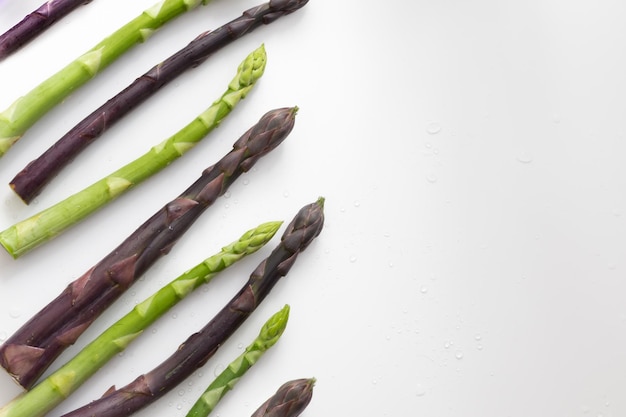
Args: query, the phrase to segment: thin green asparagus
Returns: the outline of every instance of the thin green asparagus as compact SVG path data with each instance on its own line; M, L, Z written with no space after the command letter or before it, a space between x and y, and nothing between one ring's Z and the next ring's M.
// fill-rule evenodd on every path
M236 241L226 246L218 253L208 258L184 273L139 304L105 331L60 368L45 379L0 409L0 417L39 417L45 415L68 397L89 378L93 375L113 357L122 351L148 327L180 301L187 297L192 291L209 282L220 272L246 256L255 252L265 245L276 233L282 222L268 222L246 232ZM274 330L274 326L266 331L266 336Z
M251 417L296 417L300 415L308 405L312 398L313 388L316 381L314 377L307 379L298 379L286 382L279 388L275 394L271 397L254 412Z
M287 304L285 307L269 319L263 327L259 335L245 350L242 354L229 364L227 368L222 371L208 387L188 412L186 417L206 417L211 413L218 403L236 384L240 379L263 355L267 351L278 341L285 329L287 324L289 313L289 307Z
M175 134L152 148L143 155L89 186L52 206L0 232L0 243L15 259L61 233L143 181L166 167L173 161L187 152L219 125L222 120L231 112L240 100L244 99L264 72L266 64L266 49L262 45L247 56L239 66L237 73L222 96L201 114Z
M280 145L288 136L295 124L296 108L280 108L268 112L236 141L232 150L212 166L208 167L196 181L178 196L162 207L105 257L81 276L73 281L55 298L10 336L0 347L0 363L24 388L29 388L49 366L68 346L72 345L100 314L118 298L158 259L167 254L204 211L214 203L245 172L249 171L259 159Z
M91 49L45 80L23 96L19 98L4 111L0 115L0 158L23 136L23 134L45 114L66 98L74 91L92 79L124 53L134 46L145 41L158 29L168 22L184 13L195 9L201 4L208 4L209 0L162 0L151 7L101 41Z
M315 202L307 205L300 209L283 234L279 244L266 259L261 262L251 275L248 281L230 301L201 329L185 340L176 351L155 368L122 387L108 391L103 397L65 415L63 417L126 417L156 401L187 378L197 369L205 364L223 344L256 309L272 290L281 277L286 276L297 260L298 256L310 245L321 232L324 224L324 199L320 198Z
M91 2L93 0L50 0L43 4L31 13L26 16L18 23L0 36L0 61L12 54L40 35L58 21L80 6Z

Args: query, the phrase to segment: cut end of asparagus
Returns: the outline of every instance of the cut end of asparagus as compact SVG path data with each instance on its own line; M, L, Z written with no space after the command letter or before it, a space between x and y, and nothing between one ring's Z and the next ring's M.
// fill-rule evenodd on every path
M21 135L16 135L18 136L13 136L0 138L0 158L21 138Z

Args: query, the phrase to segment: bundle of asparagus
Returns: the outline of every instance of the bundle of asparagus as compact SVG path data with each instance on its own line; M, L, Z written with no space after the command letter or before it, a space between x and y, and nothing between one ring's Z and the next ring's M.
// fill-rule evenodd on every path
M115 355L126 349L145 329L200 286L209 282L220 272L246 256L255 252L265 245L276 233L282 222L268 222L248 231L238 240L226 246L218 253L210 257L187 271L136 306L91 342L70 360L39 383L0 409L0 417L36 417L45 415L68 397Z
M245 11L241 16L215 30L201 34L187 46L151 69L119 93L89 115L63 136L51 147L16 175L10 184L14 191L24 202L29 203L40 193L46 184L56 176L58 172L107 129L169 82L188 69L198 66L217 50L264 24L270 24L281 17L292 13L305 5L309 0L273 0Z
M18 23L0 36L0 61L12 54L41 34L59 20L80 6L91 2L93 0L50 0L43 4L34 11L26 16Z
M210 0L161 0L110 35L88 51L42 82L29 92L19 98L0 115L0 157L4 155L23 135L30 128L46 113L66 98L74 91L88 82L132 47L147 40L155 31L170 21L184 13L195 9L201 4L207 4Z
M241 238L176 278L112 325L65 364L37 384L37 380L66 348L74 343L89 326L160 257L165 256L194 222L241 174L251 169L258 159L278 146L292 131L297 107L270 110L234 144L232 151L202 173L201 177L180 195L158 211L109 254L75 281L0 346L0 363L26 391L0 410L0 417L42 417L68 397L110 359L123 350L151 324L203 283L207 283L219 272L268 243L282 223L268 222L246 232ZM111 388L102 398L71 412L64 417L101 416L121 417L129 415L159 399L205 363L259 306L280 279L288 273L301 252L320 234L324 224L323 197L301 209L287 227L278 246L255 269L244 286L200 331L192 335L163 363L120 389ZM16 258L59 233L178 158L216 127L248 93L266 68L263 45L245 59L227 90L213 105L175 135L155 147L141 157L89 187L43 212L0 232L0 244ZM185 70L197 66L218 49L262 25L267 24L304 6L309 0L272 0L244 12L240 17L214 31L203 33L186 47L146 73L74 127L52 147L18 174L9 185L28 204L57 172L106 129ZM210 0L162 0L22 97L0 114L0 158L38 119L133 46L148 39L152 32L176 17ZM217 403L283 334L289 314L288 304L266 322L256 339L211 383L189 412L188 417L207 417ZM0 37L0 61L73 10L93 0L50 0ZM252 417L298 417L310 402L315 378L288 381L254 413Z
M219 124L250 91L264 72L266 64L265 48L261 46L246 57L239 66L236 74L221 97L215 101L212 105L174 135L153 147L146 153L91 185L54 205L0 232L0 244L15 258L20 256L59 234L141 182L163 169L176 159L184 154L216 128Z
M233 150L214 165L206 169L200 178L178 197L167 204L150 218L106 257L66 288L62 293L5 341L0 348L0 364L25 388L30 387L65 348L73 343L98 316L131 285L159 258L167 253L182 235L209 206L243 173L251 169L260 158L278 146L290 134L295 122L296 108L282 108L268 112L234 144Z
M189 337L173 354L151 371L138 377L126 386L107 392L103 397L65 415L63 417L86 417L90 416L109 417L121 417L128 416L154 402L182 382L197 369L205 364L218 349L252 313L266 297L281 277L286 276L301 252L305 250L320 233L324 223L323 205L325 199L319 198L316 202L303 206L286 228L280 243L265 260L261 262L251 275L249 280L231 300L198 332Z

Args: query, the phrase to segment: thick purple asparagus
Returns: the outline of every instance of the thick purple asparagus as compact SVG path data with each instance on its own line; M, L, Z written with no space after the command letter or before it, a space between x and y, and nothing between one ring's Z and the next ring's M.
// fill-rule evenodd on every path
M206 169L198 180L179 196L167 204L150 218L106 257L66 288L63 292L12 335L0 348L0 363L24 388L30 388L47 368L65 348L74 343L87 327L158 259L167 253L182 235L205 210L243 173L251 169L260 158L275 148L288 136L294 125L297 108L282 108L268 112L234 144L233 149L214 165Z
M59 140L36 159L32 161L10 182L10 186L21 199L28 204L32 201L55 176L83 150L116 122L155 93L162 87L190 68L198 66L219 49L262 25L271 23L282 16L290 14L305 5L309 0L272 0L246 11L239 17L213 31L203 33L184 48L154 67L85 118L63 136Z
M6 58L21 48L41 34L59 20L80 6L91 2L93 0L50 0L43 4L37 9L26 16L18 23L0 36L0 61Z
M251 275L248 281L223 309L219 311L211 321L198 332L189 337L175 352L158 366L149 372L140 376L126 386L112 390L99 399L67 414L63 417L121 417L128 416L150 404L174 388L205 363L236 330L266 297L281 277L285 276L294 264L300 252L304 251L321 232L324 222L323 205L324 201L322 197L315 202L302 208L288 226L279 244L265 260L261 262ZM289 389L280 397L289 403ZM297 415L289 414L284 417Z

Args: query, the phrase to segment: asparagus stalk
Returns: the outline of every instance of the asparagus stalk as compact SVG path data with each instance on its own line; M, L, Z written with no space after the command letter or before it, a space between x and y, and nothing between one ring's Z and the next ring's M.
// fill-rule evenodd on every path
M26 204L30 203L57 174L84 149L115 123L161 88L186 70L197 66L219 49L262 25L271 23L282 16L292 13L306 4L309 0L271 0L271 1L246 11L239 17L215 30L204 33L194 40L187 46L150 70L85 118L63 136L52 146L16 175L9 185Z
M186 417L205 417L209 415L226 393L233 389L236 384L240 379L263 355L268 350L277 342L286 327L289 314L289 305L284 305L286 306L266 322L257 338L248 346L242 354L229 364L227 368L219 374L216 378L207 388L188 412Z
M266 63L266 53L263 45L250 54L246 58L238 67L237 73L222 96L207 109L179 131L169 138L151 148L148 152L82 190L30 217L9 227L0 233L0 243L14 258L18 257L60 234L67 229L164 168L191 149L218 125L249 92L264 72Z
M223 309L218 312L213 319L198 332L189 337L174 353L155 368L123 387L109 391L103 397L65 415L64 417L84 417L88 416L111 417L119 417L128 416L154 402L175 387L205 363L259 305L265 298L281 277L286 275L294 264L298 256L320 233L324 224L323 207L323 198L302 208L288 226L281 239L280 243L265 260L261 262L251 275L248 281Z
M121 27L85 53L42 82L16 101L0 114L0 157L4 155L23 135L34 124L46 113L66 98L74 91L93 78L125 52L134 46L145 41L152 35L154 31L185 12L195 9L201 4L207 4L209 0L161 0Z
M214 165L204 170L200 178L179 196L160 209L108 255L83 275L67 286L65 290L21 327L0 346L0 363L24 388L30 388L43 372L65 348L74 343L90 324L158 259L167 253L190 226L243 173L251 169L260 158L275 148L287 137L294 125L296 108L283 108L268 112L234 144L233 149Z
M175 305L200 286L209 282L220 272L244 257L257 251L273 237L282 223L278 222L268 222L248 231L238 240L226 246L218 253L206 259L177 278L137 305L127 314L106 330L60 368L28 391L19 396L0 410L0 417L36 417L45 415L69 396L116 354L120 353L148 327Z
M296 417L300 415L308 405L312 398L313 387L316 381L314 377L307 379L298 379L287 382L280 387L274 395L273 395L252 414L252 417Z
M91 2L93 0L49 0L34 11L26 16L18 23L0 36L0 61L6 58L40 35L59 20L80 6Z

